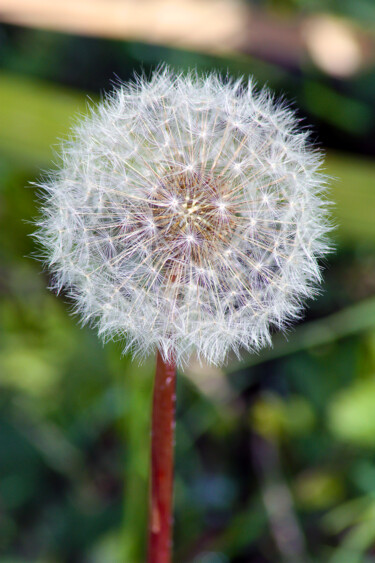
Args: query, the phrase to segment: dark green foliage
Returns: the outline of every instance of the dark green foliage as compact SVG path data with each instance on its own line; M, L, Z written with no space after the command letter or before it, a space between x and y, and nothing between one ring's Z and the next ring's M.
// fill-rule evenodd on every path
M84 92L91 91L94 98L117 72L125 80L144 63L146 70L163 59L178 67L197 65L203 70L215 66L236 73L254 73L259 80L291 95L316 127L316 135L330 147L341 149L345 138L350 149L371 154L373 148L366 140L374 123L375 110L369 93L374 91L374 73L347 83L345 94L331 85L327 79L307 74L298 76L248 58L219 60L212 57L135 44L116 43L8 28L3 30L0 82L0 229L0 559L2 563L139 563L144 562L148 475L149 419L153 366L151 361L139 366L122 357L116 343L102 346L93 330L78 328L63 294L57 297L47 292L48 276L30 256L35 249L30 221L36 215L35 188L25 188L54 158L50 146L66 133L76 114L85 110ZM193 369L179 376L175 493L175 561L201 563L298 562L358 563L375 561L375 273L375 166L369 158L329 151L326 172L335 177L331 197L335 203L337 253L328 262L323 294L310 305L305 319L286 336L275 335L275 347L240 363L231 362L226 371Z

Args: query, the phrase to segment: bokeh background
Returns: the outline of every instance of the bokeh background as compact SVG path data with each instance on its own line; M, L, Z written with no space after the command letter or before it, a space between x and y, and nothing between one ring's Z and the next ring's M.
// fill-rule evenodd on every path
M33 258L32 219L37 213L33 182L56 161L53 151L90 100L98 100L114 81L131 79L134 71L148 73L163 60L176 68L218 69L236 76L253 74L260 85L266 83L293 103L304 123L311 123L315 142L327 152L326 171L331 177L336 253L326 261L323 294L309 303L304 319L285 336L275 335L273 348L218 370L192 365L178 376L178 407L175 491L175 563L369 563L375 561L375 6L373 0L258 0L252 2L225 0L0 0L0 563L141 563L145 557L148 472L149 418L153 368L153 359L141 366L122 356L120 344L101 345L92 329L78 327L64 295L56 297L47 290L48 276Z

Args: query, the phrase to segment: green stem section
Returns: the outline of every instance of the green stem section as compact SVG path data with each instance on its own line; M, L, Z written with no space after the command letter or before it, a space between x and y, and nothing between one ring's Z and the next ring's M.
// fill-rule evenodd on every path
M149 526L148 563L170 563L171 559L172 535L172 516L173 474L173 461L175 413L176 366L174 362L164 362L159 351L157 355L156 372L154 385L151 436L151 480Z

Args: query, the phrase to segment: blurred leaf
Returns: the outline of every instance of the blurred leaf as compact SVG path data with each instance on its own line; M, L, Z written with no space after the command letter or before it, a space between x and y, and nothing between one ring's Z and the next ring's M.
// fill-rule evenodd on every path
M372 508L373 500L368 497L361 497L359 498L353 499L338 506L332 509L323 516L322 520L323 528L329 533L334 534L338 534L342 532L347 528L360 520L367 511Z
M82 452L69 441L61 429L46 419L41 417L34 409L30 409L24 400L22 406L18 404L19 411L15 410L8 418L18 433L32 446L48 467L72 479L83 476L85 470Z
M148 486L149 480L148 469L149 465L150 429L150 416L151 408L153 363L152 359L139 366L136 360L132 362L128 360L125 373L123 370L124 362L118 362L118 351L114 351L117 357L112 359L112 366L117 376L118 380L122 382L123 395L118 399L125 402L124 415L122 421L126 447L126 453L125 466L123 470L124 480L124 516L121 540L121 560L130 563L136 563L145 560L145 554L148 506Z
M375 465L372 460L358 458L354 464L350 475L353 481L360 491L372 495L374 491L375 475Z
M250 415L253 429L259 434L268 439L279 439L284 429L284 406L282 400L278 396L268 394L262 396L256 401L251 410Z
M264 393L259 398L252 407L250 413L253 429L259 434L268 439L278 439L286 435L293 435L297 436L306 434L310 431L314 425L314 413L311 407L307 401L301 397L295 396L291 396L286 401L276 394Z
M293 489L299 506L304 509L314 511L328 508L335 505L342 500L345 491L343 482L341 477L335 472L322 469L312 469L298 475L294 483Z
M243 547L248 546L259 537L267 525L267 520L263 505L258 498L254 498L243 511L233 516L229 524L224 531L222 535L213 542L213 547L220 550L222 548L230 556L235 556Z
M375 505L373 501L368 504L366 510L362 511L358 519L353 518L352 524L352 528L348 530L340 545L329 560L329 563L340 563L344 561L363 563L371 560L364 557L366 551L373 547L375 539Z
M337 233L338 239L351 244L356 241L365 243L374 249L375 243L375 221L374 217L375 201L375 164L373 159L344 154L329 152L326 161L326 173L334 178L332 182L329 197L334 203L333 214L338 226Z
M0 121L2 125L0 137L0 151L21 161L24 167L25 162L36 167L51 160L53 156L51 147L58 145L58 138L66 134L78 112L83 111L87 104L83 95L64 88L50 85L15 75L0 73Z
M0 351L0 366L1 370L0 385L12 385L17 386L28 393L44 394L50 390L57 377L57 373L54 367L42 357L41 351L31 347L28 349L22 346L22 343L14 341L12 346L8 345L3 351Z
M93 547L90 551L90 563L119 563L124 560L121 553L122 547L122 529L103 536ZM132 559L125 559L130 563L132 563Z
M353 385L339 392L330 405L328 416L328 424L332 432L337 438L351 442L357 445L372 447L375 445L375 378L360 382L354 382Z

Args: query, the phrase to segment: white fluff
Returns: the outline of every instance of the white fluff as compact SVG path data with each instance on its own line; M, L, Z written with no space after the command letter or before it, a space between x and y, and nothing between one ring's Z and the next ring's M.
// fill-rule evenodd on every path
M165 68L154 73L150 81L140 77L133 83L121 85L82 122L76 127L72 139L63 145L61 169L42 185L44 201L43 213L36 236L43 245L46 262L54 274L53 289L67 288L83 321L95 323L104 339L124 338L125 349L142 356L159 348L165 359L175 358L180 365L187 361L193 352L200 358L215 364L223 364L229 351L256 350L270 342L270 328L281 328L299 315L303 299L314 294L321 275L317 260L328 251L325 235L329 229L327 203L323 197L325 178L320 171L321 155L307 145L307 132L298 129L296 119L290 109L275 101L267 90L256 91L252 83L224 81L214 73L201 78L194 71L184 77Z

